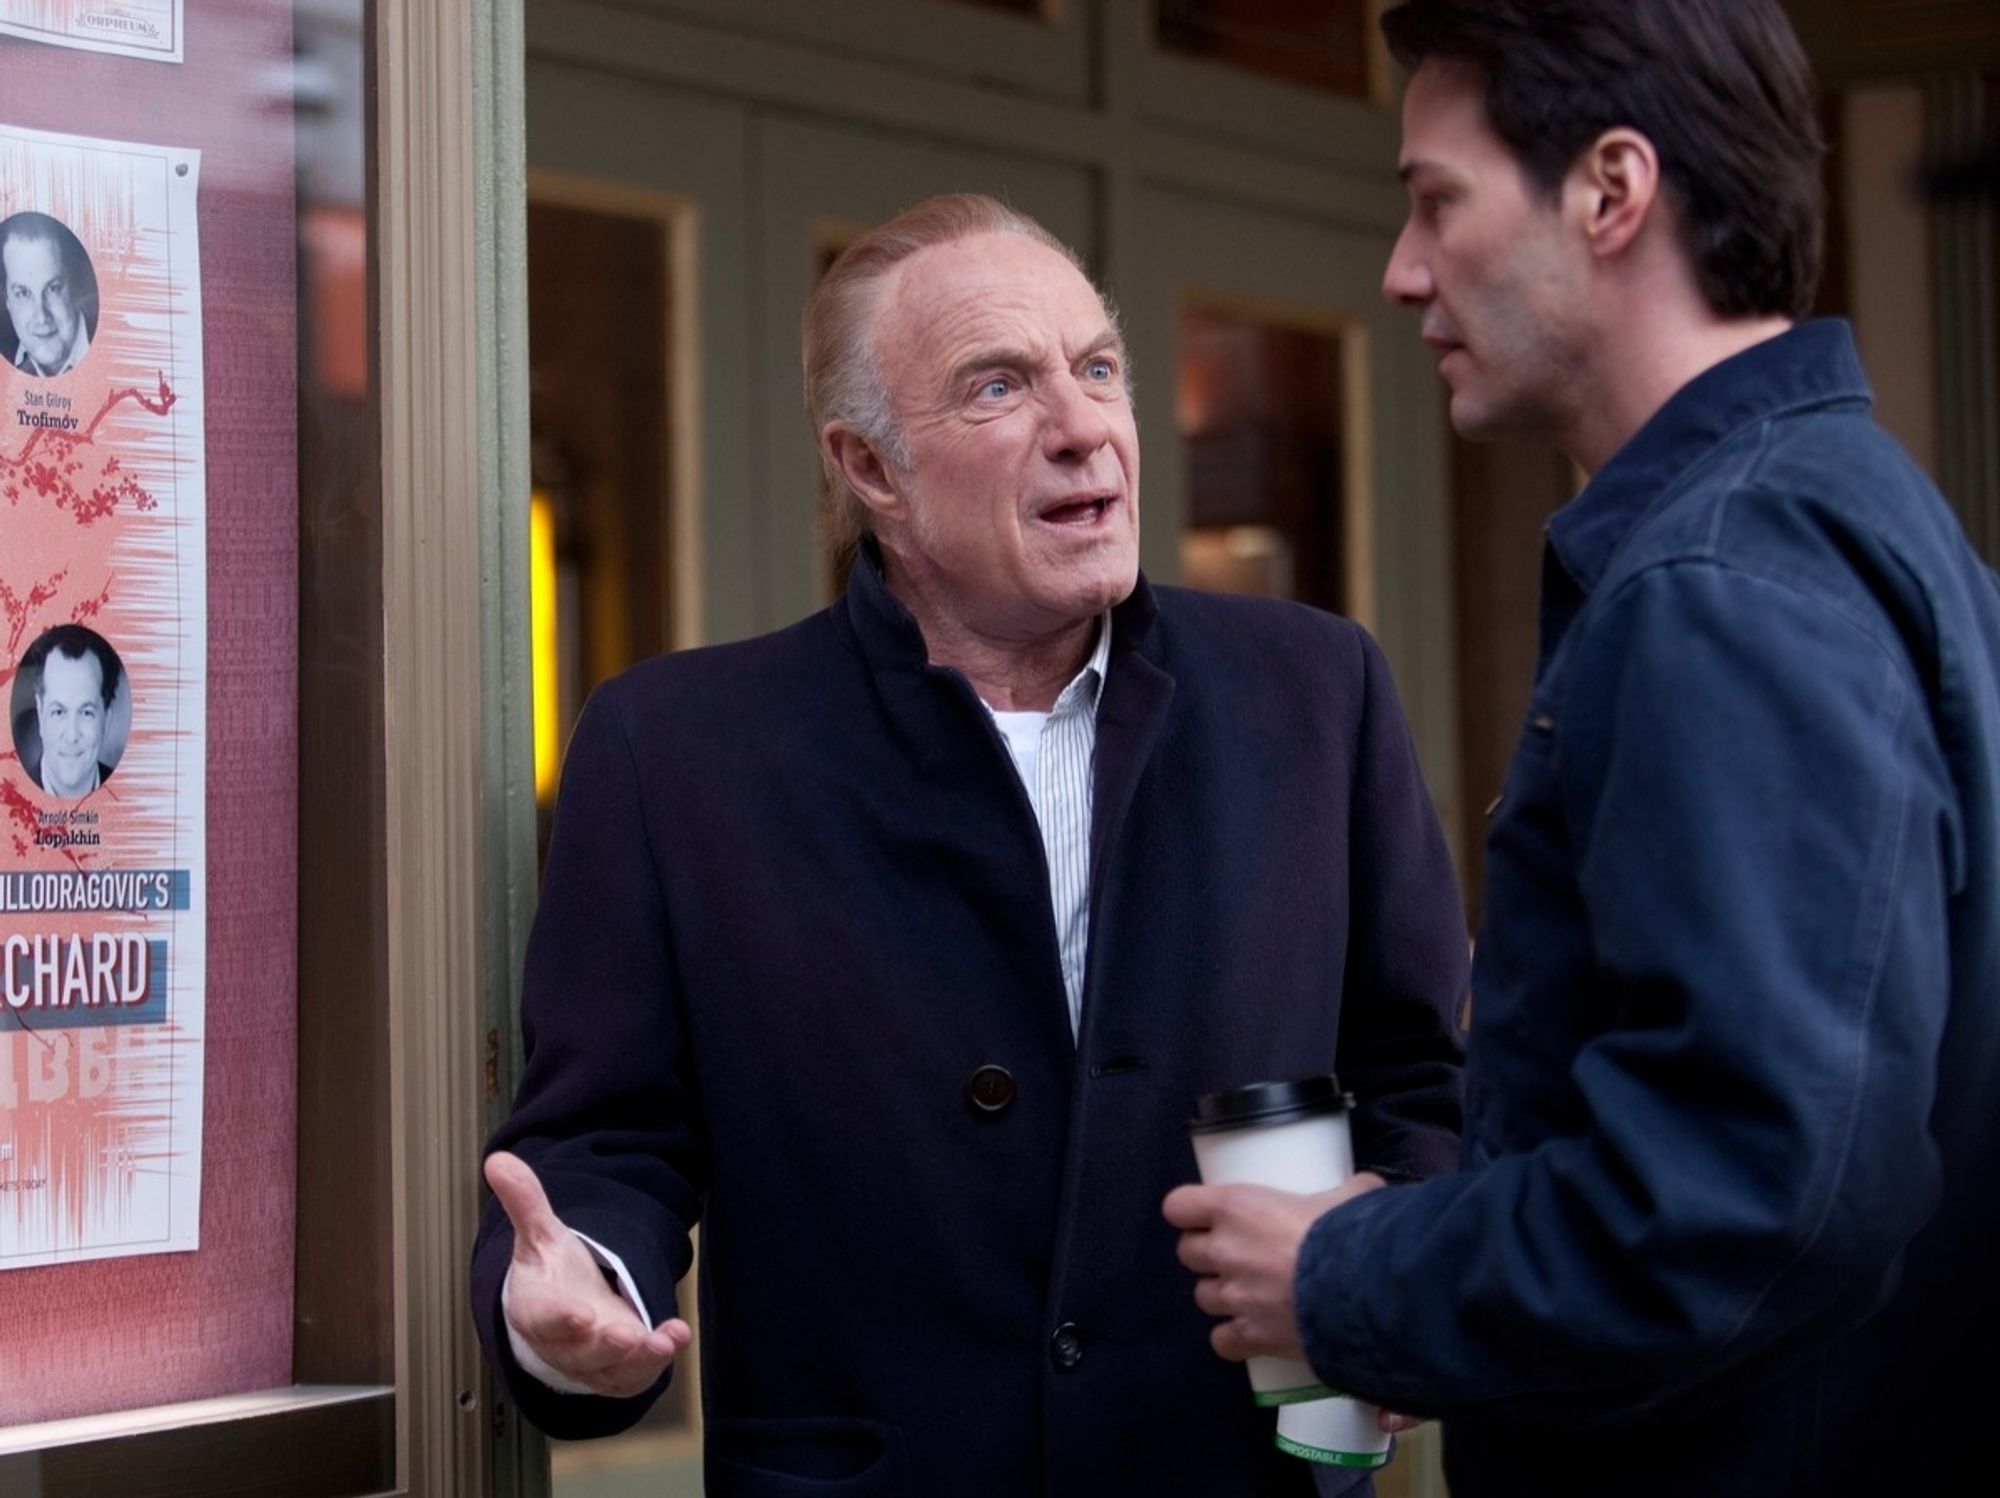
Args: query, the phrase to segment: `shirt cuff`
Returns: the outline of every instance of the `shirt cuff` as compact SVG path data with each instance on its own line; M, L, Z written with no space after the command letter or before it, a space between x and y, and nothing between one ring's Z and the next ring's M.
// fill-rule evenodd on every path
M537 1354L519 1334L506 1310L511 1283L511 1264L502 1289L503 1317L512 1354L523 1371L554 1391L566 1394L590 1394L594 1392L587 1385L556 1370ZM646 1327L650 1329L653 1325L640 1292L621 1257L580 1232L571 1229L574 1236L588 1248Z

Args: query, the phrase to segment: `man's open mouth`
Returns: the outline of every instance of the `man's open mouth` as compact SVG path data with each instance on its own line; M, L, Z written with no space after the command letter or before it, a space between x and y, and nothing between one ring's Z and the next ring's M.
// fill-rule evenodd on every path
M1088 526L1097 523L1116 500L1112 495L1082 497L1062 502L1040 513L1037 519L1057 525Z

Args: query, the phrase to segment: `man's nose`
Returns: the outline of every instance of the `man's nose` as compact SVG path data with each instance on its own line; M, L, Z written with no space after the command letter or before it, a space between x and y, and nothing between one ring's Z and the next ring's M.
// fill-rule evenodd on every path
M1386 267L1382 285L1383 294L1389 302L1408 307L1419 307L1429 302L1435 294L1434 282L1425 259L1417 253L1411 229L1407 224L1396 241Z
M1111 420L1104 398L1085 389L1073 375L1054 384L1045 434L1045 451L1050 458L1087 457L1109 442L1112 434Z

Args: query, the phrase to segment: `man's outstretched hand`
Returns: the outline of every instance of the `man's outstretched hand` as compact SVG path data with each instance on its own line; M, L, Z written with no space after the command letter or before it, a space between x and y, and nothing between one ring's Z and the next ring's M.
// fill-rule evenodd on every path
M484 1176L513 1225L514 1250L502 1296L504 1317L518 1338L554 1371L600 1395L631 1398L652 1386L693 1338L688 1322L674 1317L649 1330L632 1307L607 1281L604 1271L585 1244L556 1217L532 1168L504 1150L486 1158Z

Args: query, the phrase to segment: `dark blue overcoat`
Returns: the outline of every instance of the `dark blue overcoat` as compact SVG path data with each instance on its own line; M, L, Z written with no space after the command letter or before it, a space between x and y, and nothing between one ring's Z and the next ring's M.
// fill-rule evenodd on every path
M1089 954L1080 1038L1071 1038L1038 824L991 720L960 673L928 665L922 637L865 555L842 602L775 636L651 660L599 690L575 733L525 972L527 1068L514 1113L493 1141L532 1162L563 1220L624 1257L656 1319L670 1314L701 1221L700 1326L709 1494L760 1495L1268 1495L1313 1492L1306 1466L1271 1450L1271 1414L1252 1407L1242 1369L1215 1358L1159 1202L1195 1172L1185 1126L1197 1094L1261 1079L1335 1070L1358 1096L1357 1159L1390 1173L1431 1174L1455 1163L1467 941L1449 858L1379 650L1354 624L1295 605L1140 587L1116 612L1096 747ZM522 1374L508 1353L498 1300L512 1233L490 1207L472 1270L474 1314L510 1396L531 1420L562 1437L615 1432L646 1404L557 1394ZM968 1083L987 1066L1012 1079L997 1112L974 1105Z

